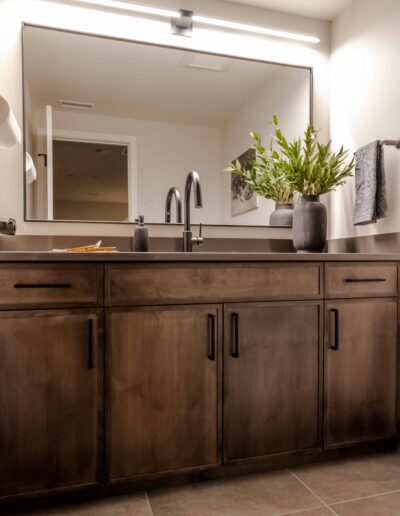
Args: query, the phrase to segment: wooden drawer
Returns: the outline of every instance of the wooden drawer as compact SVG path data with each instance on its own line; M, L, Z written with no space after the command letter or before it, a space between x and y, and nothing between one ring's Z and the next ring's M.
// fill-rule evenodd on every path
M97 306L102 305L102 266L94 264L0 264L0 308L27 308L34 307L39 308L80 306L78 307Z
M326 282L325 286L327 298L350 298L369 297L392 296L397 295L397 265L394 263L360 263L343 263L327 264L325 270Z
M180 263L168 264L130 264L106 265L105 298L106 306L150 305L183 303L266 300L317 299L322 298L321 285L321 265L317 263L298 264L286 263L251 264L201 263L184 264Z

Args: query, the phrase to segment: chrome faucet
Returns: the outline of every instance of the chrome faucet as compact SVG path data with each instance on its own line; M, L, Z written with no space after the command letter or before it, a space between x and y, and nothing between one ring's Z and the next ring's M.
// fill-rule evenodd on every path
M176 223L182 223L182 206L180 190L175 186L170 188L167 194L165 208L165 223L171 223L171 209L172 199L175 198L176 204Z
M194 196L194 201L195 208L202 208L202 195L199 176L197 172L193 171L188 174L186 180L185 187L184 210L184 220L183 243L183 252L192 252L193 245L199 245L203 243L202 232L202 227L200 223L199 237L193 237L192 235L190 219L190 197L192 186L193 184Z
M0 234L9 235L15 235L16 233L16 223L15 219L11 218L7 219L0 219Z

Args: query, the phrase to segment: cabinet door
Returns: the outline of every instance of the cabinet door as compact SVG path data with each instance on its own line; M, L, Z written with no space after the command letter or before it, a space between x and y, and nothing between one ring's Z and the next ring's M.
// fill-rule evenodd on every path
M224 377L224 452L226 461L266 455L281 452L315 448L320 444L319 414L320 410L319 389L319 375L322 308L320 302L298 302L294 303L256 303L227 305L225 310Z
M219 462L218 412L218 366L221 338L220 310L219 306L200 305L196 306L142 308L134 309L110 309L107 316L107 387L108 477L112 480L194 466L214 464Z
M396 435L396 377L397 343L397 301L393 299L362 299L364 300L332 301L326 304L325 372L325 443L327 447L339 446Z
M64 487L96 483L98 476L98 416L101 406L101 353L98 332L101 317L96 311L80 310L59 310L55 311L3 312L0 317L0 496L5 496Z

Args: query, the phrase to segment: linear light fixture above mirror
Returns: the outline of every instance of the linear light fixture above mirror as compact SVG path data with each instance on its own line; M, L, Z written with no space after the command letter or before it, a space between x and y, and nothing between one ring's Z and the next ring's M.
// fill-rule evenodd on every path
M192 19L194 23L202 24L217 27L256 34L315 44L320 42L320 38L316 36L301 34L264 27L247 24L193 14ZM131 12L133 12L161 17L169 18L173 20L173 26L176 26L177 20L179 26L179 20L182 16L183 12L187 13L189 11L176 11L128 3L123 1L115 0L71 0L75 3L79 3ZM180 34L179 31L172 33ZM186 36L191 34L184 33Z
M306 35L284 31L277 30L265 27L261 27L218 19L211 18L197 15L193 15L193 21L195 22L213 26L241 31L257 34L298 41L316 44L320 42L320 38L313 36Z

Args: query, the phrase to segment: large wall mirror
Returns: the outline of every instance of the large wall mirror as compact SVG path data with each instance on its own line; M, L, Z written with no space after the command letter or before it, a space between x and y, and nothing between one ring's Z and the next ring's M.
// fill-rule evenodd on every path
M271 130L266 123L276 113L284 133L290 138L299 136L312 118L312 73L311 69L195 52L26 25L23 29L25 191L25 220L133 222L140 213L148 223L165 223L165 198L172 185L183 191L185 179L190 170L199 172L203 193L203 209L193 212L193 222L222 225L268 225L269 215L274 209L273 201L243 194L231 174L223 171L233 159L247 156L252 143L249 131L258 131L268 142Z

